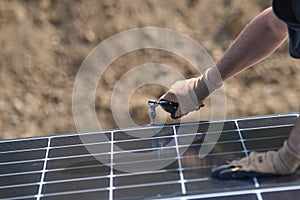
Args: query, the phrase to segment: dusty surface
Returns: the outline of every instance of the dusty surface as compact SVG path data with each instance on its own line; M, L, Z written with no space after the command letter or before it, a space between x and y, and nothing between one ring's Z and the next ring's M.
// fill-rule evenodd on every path
M30 0L26 1L16 0L0 0L0 138L13 138L71 132L76 131L72 114L72 90L76 74L81 64L85 58L99 43L113 35L133 28L149 26L168 28L185 34L197 41L205 48L215 61L220 58L226 49L241 30L256 14L270 5L270 1L255 0L251 1L242 0L186 0L179 1L169 0L115 0ZM287 41L271 57L252 68L241 73L226 83L227 109L226 117L230 118L254 115L295 112L299 110L299 88L300 74L299 61L289 57L287 50ZM169 53L152 49L137 51L124 55L115 61L101 78L96 96L96 110L103 129L117 128L111 110L111 94L118 79L126 72L136 66L151 62L164 64L172 67L187 77L197 76L190 65L183 60ZM166 88L155 85L149 85L136 91L133 95L129 106L133 120L140 124L149 123L147 102L149 98L157 98L164 93ZM203 111L203 118L209 115L210 108L208 105Z

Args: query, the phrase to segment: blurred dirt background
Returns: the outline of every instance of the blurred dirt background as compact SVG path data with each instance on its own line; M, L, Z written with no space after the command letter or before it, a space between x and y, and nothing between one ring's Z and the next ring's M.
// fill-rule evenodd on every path
M72 115L72 92L75 76L81 64L88 54L102 41L120 32L134 28L149 26L168 28L185 34L196 40L205 48L215 61L219 59L245 25L259 12L271 5L271 0L179 0L72 0L0 0L0 138L4 139L74 132L76 131ZM262 62L232 78L226 83L227 107L226 117L231 118L247 116L294 112L299 111L299 88L300 74L299 61L288 56L288 42L285 42L272 56ZM96 108L99 119L104 129L117 128L110 109L110 97L116 82L124 73L135 66L151 62L160 63L176 68L188 78L196 75L187 62L167 52L149 49L136 51L123 56L111 65L99 83L96 96ZM130 108L130 113L138 125L149 123L147 100L151 98L158 99L167 89L156 85L151 85L137 91L132 98ZM203 119L211 111L208 105L203 111Z

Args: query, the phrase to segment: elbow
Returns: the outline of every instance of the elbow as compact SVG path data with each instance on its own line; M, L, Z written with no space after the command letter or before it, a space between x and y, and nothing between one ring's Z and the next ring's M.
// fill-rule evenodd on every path
M271 8L266 9L268 20L268 26L273 33L273 34L277 39L279 41L283 41L287 38L288 34L288 32L287 25L281 20L277 17L273 11L274 10L270 7Z

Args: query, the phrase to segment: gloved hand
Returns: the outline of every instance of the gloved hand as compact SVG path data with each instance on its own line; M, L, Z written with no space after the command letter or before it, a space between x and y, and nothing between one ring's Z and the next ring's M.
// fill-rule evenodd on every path
M159 99L163 99L169 101L174 102L179 104L177 111L174 118L178 118L183 116L187 114L192 111L198 110L202 105L203 107L203 100L207 97L214 91L220 87L222 86L222 84L218 85L213 84L208 78L208 71L206 71L203 75L197 78L193 78L185 80L178 81L170 87L170 89Z
M240 179L256 177L265 177L277 175L287 175L293 173L297 169L300 164L300 156L293 152L288 145L285 140L284 146L277 151L269 151L262 153L252 152L249 156L245 157L240 160L235 160L222 165L216 167L212 169L212 177L223 179Z

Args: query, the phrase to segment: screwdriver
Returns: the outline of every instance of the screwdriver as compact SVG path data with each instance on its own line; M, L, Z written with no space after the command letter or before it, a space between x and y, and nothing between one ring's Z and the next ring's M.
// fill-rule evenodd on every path
M175 119L179 117L175 117L175 114L178 108L178 103L173 102L162 99L158 101L154 100L149 100L148 103L150 110L150 112L151 124L155 124L156 114L156 107L159 105L167 112L171 114L171 118Z

